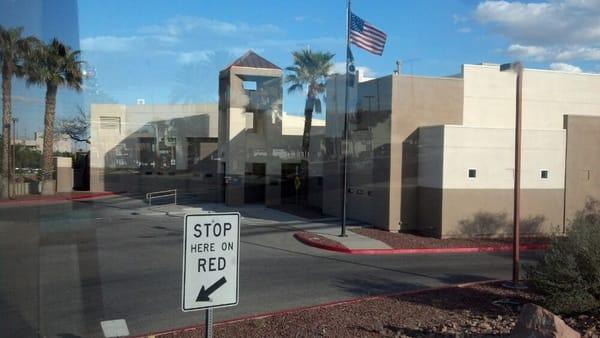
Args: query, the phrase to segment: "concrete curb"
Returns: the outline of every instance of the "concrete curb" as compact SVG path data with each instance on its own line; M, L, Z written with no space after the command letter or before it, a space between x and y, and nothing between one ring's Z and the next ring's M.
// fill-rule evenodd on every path
M119 193L113 192L99 192L97 193L93 193L81 195L70 198L72 200L88 199L107 196L112 196L117 194Z
M37 198L32 198L13 200L0 200L0 207L24 206L39 205L48 205L67 202L69 201L78 200L91 199L103 197L116 195L118 193L112 192L101 192L97 193L93 193L85 194L74 196L68 196L56 195L44 196Z
M454 288L460 288L489 283L499 282L504 280L495 279L489 280L465 283L453 284L444 286L428 288L423 288L393 293L370 296L351 298L339 301L334 301L321 304L271 312L255 315L244 316L237 318L221 321L214 323L215 327L231 324L254 320L264 319L279 316L283 316L304 311L327 308L335 306L352 304L364 301L409 295L432 291L436 291ZM161 335L170 334L182 333L205 327L202 325L195 325L186 327L135 336L132 338L154 338Z
M478 253L505 252L512 252L512 245L475 247L434 248L386 249L350 249L340 244L339 246L334 246L323 243L312 241L309 236L305 236L301 233L295 233L294 236L297 240L307 245L325 250L339 252L348 254L365 255L401 255L424 254L455 254ZM523 244L519 246L521 251L529 251L544 250L548 248L548 244Z

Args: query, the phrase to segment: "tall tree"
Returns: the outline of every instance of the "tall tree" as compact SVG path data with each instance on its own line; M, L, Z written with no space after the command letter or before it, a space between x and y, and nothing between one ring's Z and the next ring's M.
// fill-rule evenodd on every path
M287 89L289 93L306 91L306 101L304 111L305 120L302 141L302 150L305 160L308 160L313 112L321 112L321 95L325 92L326 80L333 66L332 60L334 54L327 52L318 52L307 49L292 52L293 60L293 65L286 68L287 74L285 80L291 86Z
M45 103L42 169L42 178L44 182L42 188L42 194L49 194L53 193L51 182L53 171L53 161L54 127L56 111L56 102L57 92L59 87L65 87L73 89L77 91L81 91L83 82L83 73L81 68L80 51L75 51L58 40L54 38L48 45L40 44L35 50L33 61L26 64L27 82L30 84L46 85Z
M67 135L71 140L78 142L84 142L90 145L90 138L89 134L90 124L90 117L80 105L78 108L78 113L74 116L60 119L57 124L57 129L55 132L57 136Z
M12 117L12 104L11 100L12 82L13 76L22 77L23 75L22 67L23 61L29 51L30 44L34 38L26 38L22 37L23 27L13 28L6 28L0 25L0 61L2 70L2 136L0 174L0 184L2 195L7 196L8 191L6 187L10 170L9 165L10 133L10 125Z

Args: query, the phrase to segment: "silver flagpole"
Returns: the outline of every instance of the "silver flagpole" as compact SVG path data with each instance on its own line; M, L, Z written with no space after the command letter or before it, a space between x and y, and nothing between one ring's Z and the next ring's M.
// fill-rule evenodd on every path
M348 184L347 179L347 167L348 145L348 124L349 102L348 96L349 94L349 74L348 70L351 61L350 46L351 13L351 0L348 0L347 5L347 20L346 41L347 45L346 56L345 90L345 103L343 137L343 145L344 147L343 152L342 175L342 213L341 232L340 236L343 237L347 236L346 231L347 197Z

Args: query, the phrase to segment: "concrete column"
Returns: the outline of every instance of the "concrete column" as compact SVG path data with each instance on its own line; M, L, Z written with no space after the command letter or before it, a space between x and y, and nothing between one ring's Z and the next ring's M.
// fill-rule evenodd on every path
M246 139L244 132L246 124L245 108L229 108L229 123L228 128L229 138L229 142L225 156L227 161L225 176L225 201L227 205L240 205L244 204L244 179L246 160Z
M73 187L73 180L72 157L54 157L54 164L56 171L56 192L71 192Z
M281 161L269 161L266 165L266 172L265 205L268 206L276 206L281 205L281 184L280 180L281 176Z
M176 140L176 148L175 152L176 156L176 170L184 170L188 169L187 166L187 159L188 155L187 153L188 149L188 145L187 138L181 135L177 135Z

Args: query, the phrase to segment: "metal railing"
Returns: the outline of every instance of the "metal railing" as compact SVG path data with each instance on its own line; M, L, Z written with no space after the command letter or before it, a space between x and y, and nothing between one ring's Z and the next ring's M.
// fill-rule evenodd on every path
M171 190L159 191L155 192L151 192L146 194L146 200L149 204L151 207L152 203L152 199L162 198L174 196L174 204L177 205L177 189L173 189Z

